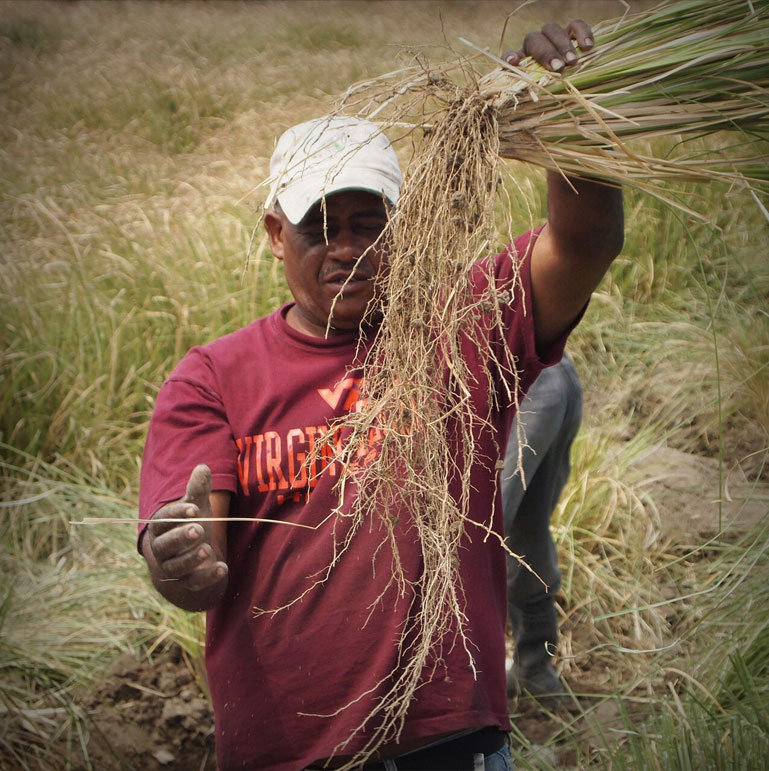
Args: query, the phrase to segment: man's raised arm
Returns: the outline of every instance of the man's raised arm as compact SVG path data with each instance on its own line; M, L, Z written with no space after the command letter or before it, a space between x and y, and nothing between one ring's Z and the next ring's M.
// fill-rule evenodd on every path
M619 188L584 178L567 177L551 170L548 174L548 224L536 242L533 250L531 268L537 350L543 351L566 331L574 321L623 245L624 231L622 193ZM528 33L521 50L504 53L502 57L515 66L526 56L531 56L544 67L559 72L575 64L579 58L573 42L583 51L591 49L594 43L592 31L584 21L574 20L564 29L555 23L546 24L540 32Z
M611 263L621 250L624 237L624 221L621 189L583 178L565 178L556 172L548 172L548 222L534 246L531 267L536 342L538 350L543 351L567 330L587 302Z

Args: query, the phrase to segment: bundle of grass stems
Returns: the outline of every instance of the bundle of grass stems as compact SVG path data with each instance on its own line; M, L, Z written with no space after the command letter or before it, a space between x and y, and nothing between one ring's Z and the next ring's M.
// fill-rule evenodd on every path
M496 201L506 195L505 175L515 187L512 159L559 171L633 186L676 203L662 184L671 181L713 181L750 188L759 203L769 184L768 166L762 155L769 130L769 0L679 0L594 27L596 46L581 56L578 66L556 75L525 59L517 68L483 51L434 68L426 62L353 87L339 101L338 112L377 120L393 140L411 139L414 147L397 210L384 234L391 257L380 304L374 311L382 316L378 340L365 361L361 409L339 423L350 434L342 458L353 473L340 480L340 502L349 483L357 486L347 539L373 519L384 523L400 588L417 596L418 618L402 633L400 663L388 692L361 726L372 738L346 768L361 763L385 743L397 741L421 679L447 646L463 645L472 668L475 642L466 636L460 565L463 539L469 526L493 540L490 511L473 511L470 469L477 459L474 442L490 416L474 411L472 395L482 385L471 373L465 356L470 346L487 361L483 382L518 382L515 360L494 354L490 341L501 324L500 308L510 297L495 288L490 257L513 233L512 222L501 228L495 220ZM392 511L409 511L425 566L416 585L401 572ZM663 158L641 153L632 140L677 136ZM359 449L375 429L382 437L378 456L369 463L357 463ZM506 394L488 393L488 408L516 406L520 395L513 387ZM489 274L485 290L479 293L470 286L470 269L480 264ZM728 139L707 153L694 139L725 131Z

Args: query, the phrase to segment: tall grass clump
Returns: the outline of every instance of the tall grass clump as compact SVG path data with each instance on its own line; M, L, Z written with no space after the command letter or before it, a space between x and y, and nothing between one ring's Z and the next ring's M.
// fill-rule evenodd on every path
M582 431L576 440L575 461L568 484L553 517L553 532L563 567L562 592L568 599L568 610L572 615L569 626L575 630L588 623L591 628L594 652L586 654L607 661L617 655L616 648L647 650L661 646L669 639L670 625L665 609L654 606L658 588L654 568L666 552L658 512L651 497L635 484L634 462L654 444L653 435L648 431L638 431L630 441L622 442L604 430L593 428ZM570 635L566 633L563 646L564 673L580 665L572 648Z
M595 766L616 769L647 768L681 771L698 768L741 769L765 769L769 750L769 648L766 634L769 617L767 613L768 530L765 524L736 542L719 548L709 562L699 610L700 621L690 626L683 635L686 654L681 661L670 662L664 670L664 687L669 698L656 700L654 711L642 720L619 719L614 731L623 738L619 742L607 743L591 760Z
M221 232L222 222L193 230L181 222L172 233L150 232L138 237L105 221L100 230L101 238L111 238L110 247L73 234L67 247L44 241L24 265L9 263L0 280L5 309L4 322L8 342L2 367L7 386L0 399L0 431L5 442L49 461L63 453L80 467L124 490L134 481L135 463L156 389L165 376L188 348L204 339L231 331L265 310L272 294L266 290L263 301L255 296L256 285L241 285L242 259L251 232L240 221L234 221L231 234ZM263 288L272 280L279 298L283 293L263 261L258 269ZM176 256L181 248L189 257L181 264Z
M612 397L599 405L603 414L616 420L630 417L632 431L653 424L676 449L717 457L721 447L732 465L738 463L746 473L766 475L764 452L769 443L766 421L767 319L762 309L769 300L769 275L765 269L764 246L769 235L769 226L748 190L726 192L720 185L677 186L676 193L685 206L697 206L708 222L693 221L660 200L630 190L626 196L628 226L624 250L594 298L588 316L571 338L571 349L588 390L605 383L607 372L613 370Z
M651 650L610 649L630 637L622 633L596 642L594 650L577 652L601 658L611 690L594 693L575 693L571 709L549 716L554 724L553 736L545 746L533 744L519 728L513 730L520 747L515 765L534 771L544 771L563 767L679 771L708 768L739 769L765 769L769 742L769 648L766 644L766 630L769 619L767 592L767 519L756 528L727 540L714 538L686 555L658 552L653 558L655 567L640 580L665 577L652 602L635 610L647 615L650 611L667 622L668 632ZM615 610L607 615L615 620L636 614L617 598ZM595 619L581 611L567 620L571 629ZM643 599L643 592L627 591L637 601ZM596 594L608 596L604 587L593 586ZM627 658L636 658L635 666L628 666ZM627 579L618 584L630 589ZM570 674L578 675L579 665Z
M131 518L134 506L77 469L27 461L31 460L3 445L4 453L15 461L1 463L0 533L0 716L3 725L0 746L10 767L52 769L64 767L68 761L61 754L64 738L69 746L78 746L87 759L87 737L92 728L88 714L77 705L76 694L102 674L117 654L133 652L143 645L178 644L194 659L200 660L200 626L185 635L171 616L182 612L164 607L158 598L147 591L144 577L137 572L134 530L126 527L112 533L103 529L72 526L71 520L107 516ZM158 636L158 627L177 630Z

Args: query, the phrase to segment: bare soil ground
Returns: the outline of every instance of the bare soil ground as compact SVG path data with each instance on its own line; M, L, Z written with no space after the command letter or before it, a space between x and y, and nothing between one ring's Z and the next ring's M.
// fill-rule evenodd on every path
M88 749L92 765L96 769L127 771L143 771L151 769L167 769L171 771L202 771L215 770L213 714L208 698L191 673L189 663L176 648L152 660L125 655L115 662L98 688L85 695L82 708L89 715L92 731Z

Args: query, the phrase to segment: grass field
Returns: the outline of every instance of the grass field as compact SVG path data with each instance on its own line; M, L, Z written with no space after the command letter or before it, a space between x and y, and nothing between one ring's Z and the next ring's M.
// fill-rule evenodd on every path
M150 589L131 525L73 526L85 517L134 517L142 443L155 394L186 349L242 326L288 297L278 266L256 226L272 139L287 126L325 112L349 83L400 67L418 54L437 60L468 54L458 36L498 51L502 25L516 3L423 1L163 2L20 2L0 2L1 345L0 350L0 752L8 768L148 768L119 758L97 762L90 696L119 657L136 656L150 667L163 651L182 651L182 663L199 678L201 619L166 606ZM559 767L756 769L769 767L769 315L768 221L750 194L714 186L688 186L669 191L708 218L697 222L647 196L628 189L626 246L569 345L586 390L585 420L574 450L574 470L554 522L563 568L561 670L575 692L573 709L548 717L520 713L515 760L519 768ZM581 16L592 23L624 13L623 5L608 0L545 2L524 6L509 23L503 48L518 46L523 33L547 20ZM522 223L528 223L527 205L542 213L543 174L523 166L516 172L527 199L514 201ZM702 141L707 148L729 148L726 136ZM674 137L646 149L664 154Z

